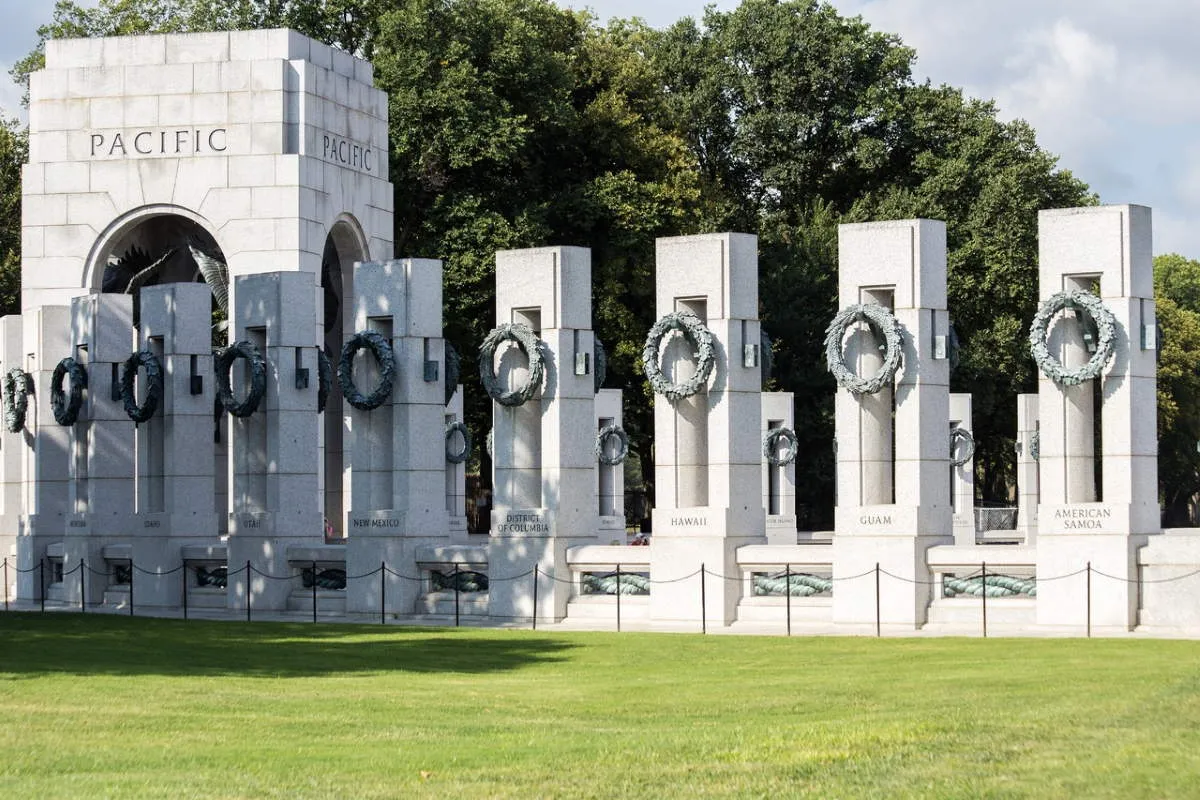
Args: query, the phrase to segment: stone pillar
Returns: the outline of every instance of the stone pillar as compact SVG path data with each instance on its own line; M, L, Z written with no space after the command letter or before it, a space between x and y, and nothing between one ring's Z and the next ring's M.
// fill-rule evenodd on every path
M974 455L960 466L953 466L953 460L959 455L952 449L950 453L950 495L953 506L953 528L954 544L960 546L974 546L976 542L974 483ZM951 434L956 427L973 436L972 409L972 399L970 394L949 394L950 420L949 427Z
M323 544L322 506L317 474L320 463L316 406L317 345L316 294L312 273L276 272L234 277L230 342L248 341L255 345L267 362L266 392L257 411L244 419L228 416L230 467L228 562L229 569L228 604L235 608L245 608L247 590L253 607L263 610L285 610L293 582L280 579L289 573L287 548L290 543L306 545ZM233 365L235 395L244 398L247 383L240 379L244 363L240 360ZM297 382L297 370L308 370L308 383ZM255 570L247 587L246 562Z
M737 576L736 550L744 544L765 544L765 516L762 499L760 327L758 317L757 237L745 234L720 234L658 239L656 246L656 316L687 310L697 315L713 333L716 364L707 387L674 405L659 395L654 402L656 502L650 558L654 584L649 598L652 620L701 623L701 577L683 579L704 567L707 571L704 614L708 624L727 625L734 620L743 585ZM661 361L667 379L677 383L694 373L693 346L677 335L663 341Z
M1039 495L1039 464L1035 447L1039 433L1038 412L1039 394L1019 394L1018 398L1017 419L1017 466L1016 473L1018 505L1017 516L1017 532L1023 535L1026 546L1036 544Z
M445 500L446 462L445 449L444 343L442 337L442 264L437 260L409 259L356 263L354 275L354 330L374 330L390 341L397 362L392 395L376 410L363 411L346 404L348 438L345 443L349 461L347 572L352 575L366 574L386 563L390 571L412 577L416 572L416 551L418 547L449 543L449 515ZM416 582L389 574L385 593L388 610L412 614L423 588ZM379 612L379 580L360 580L347 583L347 610L364 613ZM378 378L370 351L361 351L354 364L355 383L365 395L373 390Z
M171 607L179 605L187 576L175 571L182 563L181 555L183 546L216 544L219 525L215 493L213 419L215 383L211 367L211 290L201 283L176 283L147 287L141 291L139 349L148 349L158 357L163 367L163 395L157 413L136 429L138 465L137 519L132 530L135 605ZM139 377L139 400L145 397Z
M22 335L25 371L29 373L34 388L29 400L24 439L22 468L24 495L22 516L18 536L18 566L22 571L17 577L18 599L32 601L40 599L41 580L38 571L46 554L47 545L63 541L68 507L70 464L70 438L68 429L55 423L49 402L52 373L59 360L73 352L70 342L70 309L66 306L35 306L22 314ZM51 576L47 570L44 583L49 587Z
M797 524L795 506L795 460L783 465L773 465L763 456L762 461L762 480L763 504L766 515L766 531L767 543L793 545L797 544ZM794 430L794 394L789 392L768 392L761 395L762 404L760 442L770 430L783 427Z
M495 497L491 538L489 543L490 613L493 617L528 619L534 612L532 579L508 580L536 568L539 572L537 618L555 621L564 617L571 589L565 554L569 546L596 543L599 524L595 488L593 338L591 327L591 251L575 247L549 247L498 252L496 256L497 324L524 323L544 342L545 373L540 392L521 406L509 407L493 402ZM497 354L494 367L501 382L512 386L525 380L527 360L514 345Z
M6 425L0 424L0 558L7 559L7 575L10 599L16 597L17 572L16 543L23 508L22 465L27 428L14 432L9 431ZM0 380L13 368L25 369L22 347L22 318L18 315L0 316ZM34 397L28 396L28 403L34 403Z
M135 459L134 424L126 413L117 392L120 365L132 353L132 296L120 294L88 294L73 299L71 309L71 337L74 358L87 369L88 385L76 424L69 427L71 443L70 490L72 513L68 515L64 547L64 573L85 565L86 600L90 604L99 604L110 582L103 552L107 545L129 543L134 524L136 463ZM65 583L65 597L72 603L79 601L80 581L68 578Z
M469 540L466 512L466 475L467 461L460 463L453 463L447 459L445 465L445 487L446 507L449 518L449 529L452 542L466 544ZM464 401L462 384L458 384L453 395L444 408L444 419L446 424L464 421ZM472 450L484 444L472 431ZM459 436L454 436L453 444L447 443L447 452L451 446L458 447L460 443Z
M873 571L877 564L892 575L881 578L879 604L881 624L910 628L924 623L930 596L925 550L951 541L952 515L948 475L949 361L935 356L936 339L947 336L945 224L934 220L905 220L839 226L839 307L871 302L890 306L903 331L903 361L893 383L894 402L885 401L887 388L875 395L856 395L839 388L836 398L838 504L835 517L833 618L837 624L873 626L876 619L875 581L870 577L849 578ZM877 336L851 330L845 359L849 365L857 353L876 352ZM866 359L859 359L858 370L874 370ZM892 452L893 465L880 457Z
M1127 630L1137 623L1136 554L1149 535L1160 532L1157 478L1155 308L1152 281L1151 212L1147 207L1127 205L1043 211L1039 213L1040 300L1067 289L1098 287L1099 298L1116 319L1115 355L1100 377L1101 451L1104 457L1101 497L1095 498L1092 404L1094 380L1075 387L1064 387L1042 374L1039 379L1040 455L1039 474L1041 492L1037 526L1037 577L1046 579L1085 569L1087 564L1113 578L1092 576L1092 627ZM1086 624L1086 575L1039 583L1038 624L1076 627ZM1089 355L1080 345L1082 315L1063 315L1051 325L1050 353L1069 367Z
M602 544L626 544L624 505L624 463L615 465L603 464L597 456L595 463L597 507L599 517L599 537ZM595 428L598 432L608 425L614 424L623 428L623 392L617 389L600 389L595 396Z

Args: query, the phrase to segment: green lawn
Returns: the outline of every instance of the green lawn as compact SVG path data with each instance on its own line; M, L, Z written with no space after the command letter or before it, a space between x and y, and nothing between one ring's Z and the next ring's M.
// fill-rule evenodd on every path
M1195 797L1200 794L1200 643L1176 641L796 638L380 628L333 625L176 621L93 615L0 613L0 797L540 797L1047 796Z

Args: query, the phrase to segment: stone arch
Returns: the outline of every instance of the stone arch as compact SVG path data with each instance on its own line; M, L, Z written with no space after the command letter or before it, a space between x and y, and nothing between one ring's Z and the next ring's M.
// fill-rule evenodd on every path
M95 292L101 291L105 270L111 259L123 256L134 246L152 254L178 245L181 249L164 266L163 277L155 282L162 283L168 282L195 281L198 276L196 265L186 247L186 239L193 236L217 255L222 253L216 231L205 217L185 207L171 204L150 204L133 209L115 218L95 240L85 260L83 272L80 278L80 287Z

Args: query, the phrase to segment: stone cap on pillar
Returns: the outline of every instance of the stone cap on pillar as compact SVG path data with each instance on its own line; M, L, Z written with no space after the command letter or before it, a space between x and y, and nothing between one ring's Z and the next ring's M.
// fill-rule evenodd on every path
M862 289L891 287L894 293L893 309L916 308L946 309L946 227L944 221L925 219L843 224L838 227L839 253L839 307L867 302Z
M152 338L162 338L165 353L204 355L211 353L211 313L212 291L206 284L194 283L173 283L149 286L141 290L140 305L140 333L143 341Z
M423 337L440 338L442 334L443 265L439 259L394 259L385 261L356 262L354 266L354 299L353 320L356 331L367 329L367 319L385 317L392 319L394 337Z
M583 247L555 246L551 247L501 251L496 252L497 324L519 322L511 315L514 309L540 308L540 329L573 329L590 330L592 326L591 250Z
M1065 279L1072 276L1094 276L1099 278L1101 298L1129 297L1153 299L1152 211L1149 207L1137 205L1111 205L1107 206L1044 210L1038 212L1039 253L1039 298L1045 299L1058 292L1075 287L1066 284Z
M73 346L87 345L89 362L122 362L130 356L132 343L132 319L133 299L131 295L111 293L93 293L73 298L71 308L71 334Z
M757 236L743 233L717 233L702 235L660 238L656 240L656 308L659 316L679 310L676 306L676 299L697 299L706 301L708 320L723 319L758 319L758 283Z
M244 337L248 328L261 327L266 329L266 343L268 347L283 346L306 347L315 345L317 289L313 274L305 272L266 272L257 274L234 276L231 306L234 311L231 323L231 342Z

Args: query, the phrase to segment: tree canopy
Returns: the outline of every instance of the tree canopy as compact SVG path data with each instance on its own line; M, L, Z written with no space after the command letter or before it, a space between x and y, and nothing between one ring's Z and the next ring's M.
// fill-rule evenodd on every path
M6 118L0 113L0 315L20 313L21 200L21 180L22 166L28 158L28 132L14 119Z
M1163 332L1160 350L1157 393L1158 397L1159 481L1166 525L1189 525L1195 519L1189 503L1200 490L1200 261L1187 259L1175 253L1154 258L1154 286L1158 320Z
M833 501L833 383L821 362L821 334L836 310L837 224L844 222L924 216L947 221L950 310L964 351L951 390L973 393L981 491L988 500L1007 497L1011 481L1016 394L1036 386L1024 332L1036 306L1037 210L1095 203L1085 184L1057 166L1026 122L1001 122L994 104L912 79L915 53L898 39L815 0L747 0L730 12L707 9L702 20L684 18L663 31L619 19L602 27L592 16L537 0L104 0L95 9L60 0L41 38L285 26L373 59L377 84L388 92L396 254L444 260L446 334L469 362L493 319L495 250L562 243L592 248L596 331L610 351L609 385L626 389L626 419L635 450L649 467L650 397L638 359L645 332L653 322L654 238L731 229L759 235L761 317L775 343L773 388L794 392L802 458L796 473L803 525L829 526ZM1180 352L1180 383L1164 378L1166 414L1189 388L1186 350ZM480 437L490 424L482 391L470 391L467 418ZM41 44L14 69L18 78L41 65ZM16 252L0 229L0 255ZM1180 311L1198 308L1175 297ZM0 171L6 149L0 130Z

